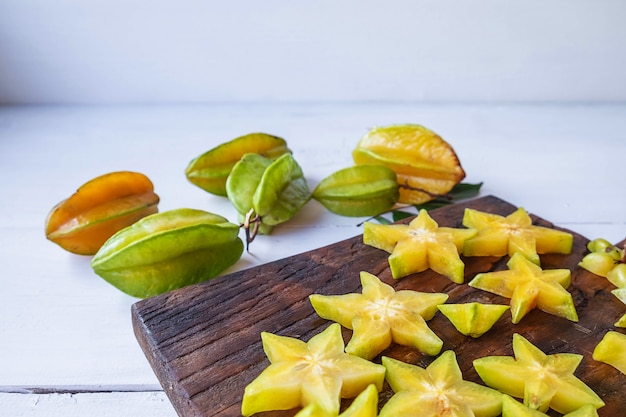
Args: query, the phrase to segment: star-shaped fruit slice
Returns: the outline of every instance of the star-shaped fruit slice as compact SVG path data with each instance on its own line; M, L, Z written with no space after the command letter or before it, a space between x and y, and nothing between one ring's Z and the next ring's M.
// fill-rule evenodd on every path
M363 240L366 245L372 246L390 253L388 259L393 278L397 279L429 269L447 277L456 283L461 284L464 280L464 264L459 255L459 251L463 248L464 242L477 232L472 229L461 229L446 227L439 227L436 221L432 219L426 210L422 209L419 213L408 225L400 224L381 225L370 222L364 224Z
M614 367L622 373L626 375L626 334L620 333L616 331L608 331L595 348L592 356L594 360L606 363Z
M375 385L371 384L355 398L351 405L347 408L338 416L324 414L324 411L315 403L310 404L297 413L294 417L377 417L378 413L378 391Z
M515 253L507 263L509 270L481 273L477 274L467 285L493 293L510 299L512 321L515 325L530 311L537 308L549 314L565 318L575 322L579 320L571 294L566 289L570 286L571 274L568 269L543 270L538 266L519 253Z
M544 412L550 408L565 415L589 404L599 408L605 405L601 398L588 386L573 374L584 356L570 353L559 353L551 355L547 355L522 336L518 334L513 334L513 351L515 357L503 356L487 356L474 360L473 365L478 374L486 385L512 397L523 398L524 406Z
M380 392L384 380L385 370L383 366L345 352L340 324L333 323L326 329L313 337L306 343L298 339L265 332L261 334L264 350L271 364L255 379L247 385L244 392L241 411L243 416L249 416L259 412L275 410L286 410L316 404L324 415L338 415L341 398L354 398L372 383Z
M475 338L478 338L491 329L498 319L510 308L508 305L490 304L486 304L475 302L470 303L454 304L442 304L437 306L439 310L444 314L461 334Z
M549 415L539 411L527 407L510 396L506 395L503 395L502 417L549 417ZM598 417L597 408L589 404L563 416L564 417Z
M386 379L392 389L394 394L382 408L378 417L416 416L431 417L491 417L500 415L502 406L502 394L495 390L473 382L464 380L453 351L448 350L436 359L426 369L387 357L382 357L382 362L387 370Z
M467 208L464 213L463 226L477 230L477 234L466 241L462 249L462 254L466 256L497 256L512 255L518 251L535 264L540 265L539 254L553 253L570 254L573 243L573 237L570 233L550 228L534 225L531 218L524 208L519 208L507 216L502 216Z
M362 271L360 275L362 290L362 294L329 295L312 294L309 298L317 314L324 319L335 321L345 327L353 330L352 336L346 347L346 352L368 359L373 358L391 345L392 341L398 344L417 348L422 353L433 356L438 355L444 342L428 327L426 321L431 319L437 312L437 305L445 303L449 295L441 293L427 293L410 290L395 291L392 287L368 272Z

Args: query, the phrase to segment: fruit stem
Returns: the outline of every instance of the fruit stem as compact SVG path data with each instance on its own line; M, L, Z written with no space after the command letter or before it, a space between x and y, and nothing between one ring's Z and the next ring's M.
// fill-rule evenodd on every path
M255 213L254 209L250 209L246 214L244 221L240 226L244 228L246 236L246 251L249 252L249 246L254 240L258 232L261 220L260 216ZM252 231L250 227L252 223Z

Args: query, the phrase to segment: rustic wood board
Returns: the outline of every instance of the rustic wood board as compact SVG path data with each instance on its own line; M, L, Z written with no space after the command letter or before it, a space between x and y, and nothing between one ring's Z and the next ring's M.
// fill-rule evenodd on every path
M359 271L369 271L396 288L449 294L448 304L475 301L508 304L509 300L468 286L455 284L430 270L394 281L388 268L387 253L363 244L361 235L332 245L137 302L132 308L132 321L137 340L180 417L219 416L239 416L244 387L269 364L262 349L260 332L265 331L307 340L331 324L316 315L308 300L310 293L341 294L360 291ZM477 339L462 336L440 312L428 324L444 341L443 351L450 349L455 351L465 379L481 383L471 363L474 359L488 355L512 355L512 335L519 332L546 353L570 352L585 355L575 374L602 396L607 405L599 410L600 417L621 415L626 408L626 376L610 366L594 361L591 356L594 348L608 330L615 330L613 323L626 312L626 307L609 292L614 287L606 280L589 273L577 265L586 250L587 239L573 232L574 246L571 255L541 255L543 269L568 268L572 273L571 291L579 316L578 324L534 310L514 326L506 313L488 333ZM503 215L510 213L517 207L491 195L431 211L431 215L441 226L460 227L464 209L468 207ZM477 273L505 269L508 257L466 257L466 283ZM411 348L394 345L382 354L421 366L427 366L433 359ZM268 416L292 416L295 411L263 413ZM381 395L381 405L392 393L386 385ZM536 224L553 227L548 221L532 216ZM349 340L350 332L344 329L344 339Z

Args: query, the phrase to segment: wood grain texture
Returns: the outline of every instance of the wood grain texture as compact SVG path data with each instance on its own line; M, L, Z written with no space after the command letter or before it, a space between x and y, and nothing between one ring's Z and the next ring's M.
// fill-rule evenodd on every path
M265 331L307 340L331 324L316 315L308 300L310 293L341 294L360 291L359 271L368 271L396 288L449 294L448 304L474 301L508 304L509 300L468 286L455 284L430 270L393 281L387 262L387 253L363 244L361 235L338 243L138 302L132 308L133 327L138 341L178 414L183 417L216 416L239 416L244 387L269 364L262 349L260 332ZM586 251L587 238L573 232L574 246L571 255L541 255L542 269L567 268L572 272L571 292L579 315L578 324L534 309L516 325L511 324L510 314L505 314L488 333L477 339L462 336L443 315L438 313L428 324L444 341L443 350L455 350L465 379L481 383L472 365L474 359L489 355L512 355L512 335L519 332L546 353L570 352L585 355L576 374L602 397L607 405L599 410L600 416L618 416L626 407L626 376L608 365L594 361L591 356L594 347L625 311L624 305L610 293L612 286L608 281L586 272L577 265ZM496 197L488 196L431 211L431 215L441 226L460 227L464 209L468 207L503 215L511 213L516 207ZM466 257L466 283L477 273L505 269L508 257ZM434 358L423 355L413 348L394 345L381 354L426 367ZM263 413L269 416L292 416L294 411ZM380 396L381 404L392 394L387 385ZM548 221L533 216L534 223L552 227ZM350 332L344 329L344 339L349 340Z

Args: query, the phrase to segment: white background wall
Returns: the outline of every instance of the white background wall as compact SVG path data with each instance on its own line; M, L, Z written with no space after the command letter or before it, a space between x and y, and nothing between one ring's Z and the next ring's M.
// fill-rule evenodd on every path
M626 101L626 0L479 0L330 0L308 1L286 0L240 1L176 0L0 0L0 104L65 103L179 103L243 101L398 100L435 101Z

